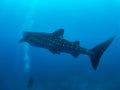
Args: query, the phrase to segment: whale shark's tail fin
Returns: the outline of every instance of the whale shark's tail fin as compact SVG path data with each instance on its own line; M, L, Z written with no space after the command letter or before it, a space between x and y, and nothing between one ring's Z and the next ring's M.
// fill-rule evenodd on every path
M110 45L115 37L115 36L106 41L96 46L92 49L90 49L91 54L90 52L89 54L91 61L93 69L95 69L96 70L98 66L100 59L103 54Z

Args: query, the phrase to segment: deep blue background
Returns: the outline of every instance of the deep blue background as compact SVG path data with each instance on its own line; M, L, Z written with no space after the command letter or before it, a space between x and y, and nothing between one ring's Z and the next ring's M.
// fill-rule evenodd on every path
M40 48L30 47L29 53L31 62L31 70L30 74L34 80L33 90L120 90L120 49L120 5L120 0L46 0L36 1L38 6L33 10L34 14L31 20L25 21L29 17L29 13L31 10L32 5L35 0L19 0L21 1L15 0L0 0L0 90L26 90L26 73L24 70L24 44L18 44L18 40L22 37L20 37L22 29L26 30L26 26L24 29L25 22L33 21L32 25L28 31L52 32L60 28L65 28L64 38L72 41L79 40L82 47L91 48L113 36L116 35L116 38L108 49L104 54L101 59L98 69L95 71L92 69L89 57L85 55L81 55L76 59L71 56L67 54L55 55L44 49Z

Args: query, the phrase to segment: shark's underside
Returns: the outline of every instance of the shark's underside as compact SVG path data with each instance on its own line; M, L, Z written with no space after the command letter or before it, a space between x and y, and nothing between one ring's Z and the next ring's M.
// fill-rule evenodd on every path
M91 62L94 69L96 69L99 63L101 57L106 50L112 42L115 37L113 37L100 44L96 46L92 49L87 49L80 46L79 41L77 41L71 42L65 39L64 39L63 35L64 33L64 29L60 29L52 33L35 32L26 32L28 31L23 32L23 38L19 40L19 43L24 42L26 42L33 46L38 47L44 48L49 50L50 51L55 54L59 54L63 52L66 53L68 53L75 57L77 57L81 54L86 54L90 56Z

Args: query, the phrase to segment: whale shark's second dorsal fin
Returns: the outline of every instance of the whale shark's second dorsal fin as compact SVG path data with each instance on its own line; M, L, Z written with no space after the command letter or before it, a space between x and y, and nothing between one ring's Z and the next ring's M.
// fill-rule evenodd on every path
M64 29L59 29L57 30L51 34L53 36L51 37L58 38L63 38L64 33Z

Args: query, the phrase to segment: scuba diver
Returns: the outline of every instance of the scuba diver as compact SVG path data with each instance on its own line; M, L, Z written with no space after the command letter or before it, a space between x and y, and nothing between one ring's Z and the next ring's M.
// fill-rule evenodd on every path
M29 77L27 82L27 86L28 88L32 88L33 86L33 81L32 77Z

